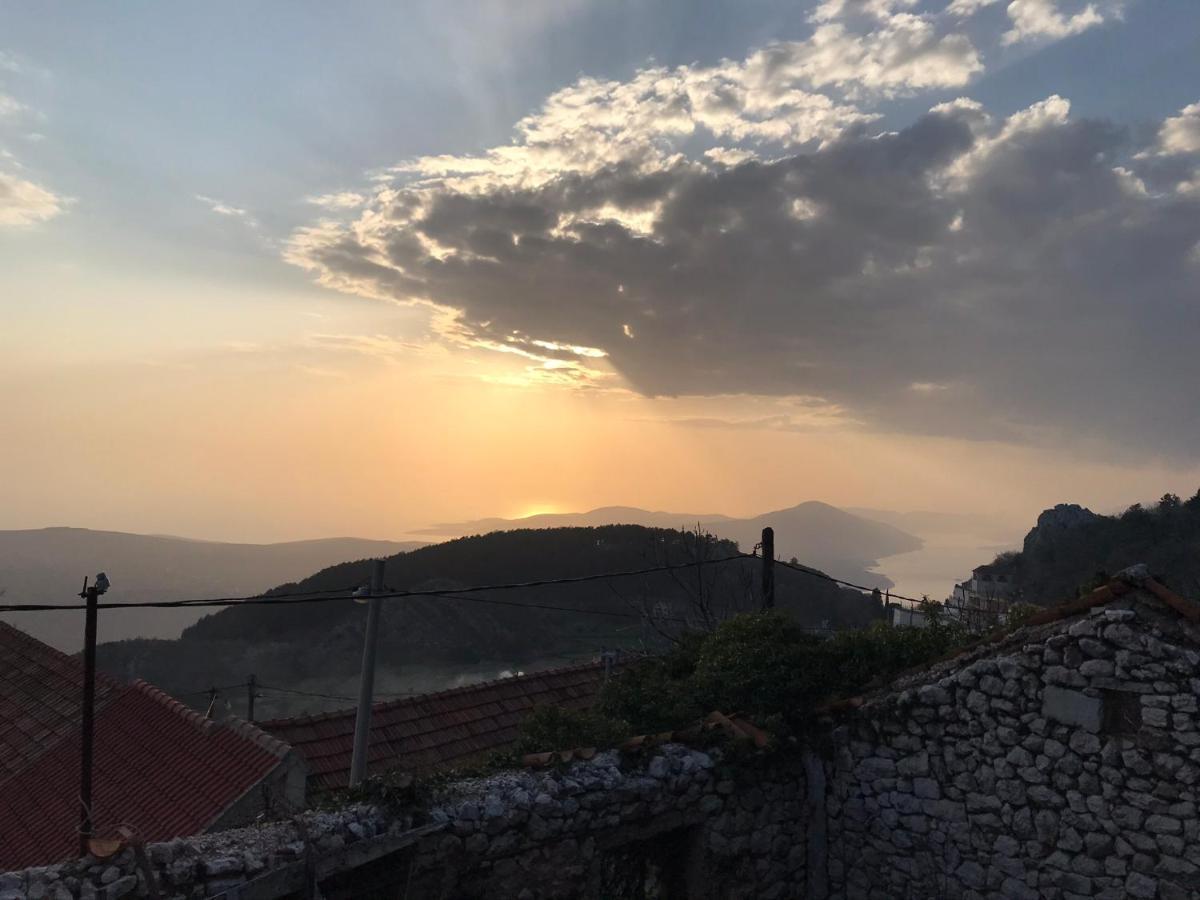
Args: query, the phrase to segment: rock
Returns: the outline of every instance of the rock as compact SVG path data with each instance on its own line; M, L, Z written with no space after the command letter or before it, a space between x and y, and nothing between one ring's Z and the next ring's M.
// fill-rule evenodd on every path
M138 880L136 875L128 875L109 884L106 890L105 896L111 900L127 896L137 890Z
M985 885L986 881L984 869L977 863L973 861L965 861L955 870L955 874L962 883L972 888L981 888Z
M1158 886L1156 880L1138 872L1131 872L1125 882L1125 889L1127 896L1143 900L1147 900L1156 896Z
M1144 822L1144 827L1147 832L1158 835L1176 835L1181 833L1183 829L1182 824L1178 819L1168 816L1162 815L1149 815Z
M1084 661L1079 665L1078 670L1080 674L1086 677L1106 677L1114 675L1114 665L1111 660L1103 659L1089 659Z

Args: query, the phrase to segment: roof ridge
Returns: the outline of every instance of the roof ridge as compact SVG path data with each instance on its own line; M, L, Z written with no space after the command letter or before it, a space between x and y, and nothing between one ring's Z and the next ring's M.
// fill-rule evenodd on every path
M216 723L144 679L138 678L129 683L129 687L146 695L167 708L171 712L183 719L203 733L211 732Z
M7 632L10 637L20 642L30 651L46 656L52 657L55 662L78 670L81 677L83 673L83 662L79 653L70 654L37 638L25 631L8 622L0 621L0 632ZM95 673L97 683L103 683L109 687L118 688L124 683L108 672L98 669Z
M136 679L130 683L130 687L140 691L166 707L172 712L180 716L206 734L224 728L280 758L284 757L292 749L290 745L268 733L255 724L236 716L228 716L219 720L206 717L154 685L142 679Z
M430 699L442 699L450 695L460 695L482 690L499 685L505 685L532 679L600 668L604 665L603 661L595 661L571 666L561 666L484 681L373 703L372 708L373 712L390 710ZM304 724L322 722L343 717L356 711L356 707L346 707L341 709L306 716L284 717L263 721L263 726L276 726L284 723L291 724Z
M226 728L243 738L266 750L278 758L283 759L293 749L291 745L279 739L260 728L256 724L236 716L228 716L217 724Z
M0 630L9 632L19 640L26 644L35 645L40 652L49 653L64 662L72 662L76 657L42 641L12 624L4 621L0 621Z

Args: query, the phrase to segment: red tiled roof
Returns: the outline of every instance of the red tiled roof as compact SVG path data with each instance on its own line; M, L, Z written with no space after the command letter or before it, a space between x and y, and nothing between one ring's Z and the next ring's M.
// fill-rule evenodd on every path
M0 622L0 781L10 777L41 755L49 744L78 730L81 686L81 669L78 661L46 645L7 623ZM98 674L96 685L96 703L99 710L119 684L109 677Z
M143 681L126 685L98 673L93 786L93 818L98 836L111 836L117 826L127 823L147 842L202 832L225 810L275 768L290 748L249 724L237 720L221 723L209 720ZM78 735L83 670L80 662L0 622L0 773L0 871L52 863L73 857L78 851L80 746Z
M517 740L519 723L535 706L549 705L578 709L592 705L604 680L603 663L553 669L373 705L367 772L376 774L391 770L428 771L460 764L509 747ZM296 748L307 760L310 789L316 791L347 787L357 710L349 709L324 714L263 722L259 726Z

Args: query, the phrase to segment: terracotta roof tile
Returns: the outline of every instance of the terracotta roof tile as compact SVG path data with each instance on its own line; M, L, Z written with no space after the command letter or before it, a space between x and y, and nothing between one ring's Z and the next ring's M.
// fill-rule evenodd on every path
M107 675L97 674L93 810L98 835L104 836L121 824L130 824L144 840L156 841L203 831L229 806L276 767L290 748L279 740L240 720L216 724L143 681L125 685ZM79 743L78 735L82 682L80 662L0 622L0 824L0 871L51 863L72 857L77 852Z
M462 764L511 746L516 740L520 721L537 705L556 705L577 708L592 705L605 678L602 663L543 671L374 705L367 769L373 774L396 769L425 771ZM259 726L297 749L308 762L310 788L319 791L347 786L356 710L348 709L319 715L261 722Z

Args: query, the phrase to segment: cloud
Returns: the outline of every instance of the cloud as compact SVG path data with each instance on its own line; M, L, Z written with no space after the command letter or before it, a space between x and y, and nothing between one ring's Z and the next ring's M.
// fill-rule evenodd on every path
M1200 101L1183 108L1178 116L1165 119L1159 131L1159 152L1164 155L1200 154Z
M875 429L1018 441L1066 441L1086 436L1167 453L1191 453L1200 435L1200 419L1161 411L1190 409L1200 374L1195 286L1200 275L1200 195L1136 188L1151 172L1124 130L1103 120L1074 119L1066 99L1052 96L998 122L970 99L943 104L900 131L875 134L862 123L767 158L688 157L677 151L605 155L532 178L487 170L485 153L478 172L425 178L381 192L351 224L321 223L294 234L288 258L334 288L366 296L426 304L441 313L440 333L454 343L510 354L566 384L622 383L645 396L749 394L816 397ZM547 138L543 152L581 153L565 125L555 130L565 147ZM590 90L610 99L620 90L596 83ZM550 118L558 122L570 106L560 97Z
M30 226L53 218L63 211L68 201L36 183L0 171L0 227L19 227Z
M566 173L592 174L621 163L641 171L660 170L678 159L682 146L695 141L712 144L710 158L730 163L760 146L793 147L832 140L850 128L873 122L879 115L861 108L864 102L937 88L962 87L984 68L979 54L967 35L956 31L947 17L912 13L913 0L830 0L814 12L815 29L805 40L775 42L739 60L724 59L713 65L656 66L640 69L625 81L585 77L551 94L537 111L516 123L514 142L471 155L432 155L404 161L390 171L402 183L422 181L467 192L498 187L529 188L549 182Z
M0 117L13 116L25 110L25 106L17 101L12 97L0 91Z
M333 211L344 211L358 208L364 205L368 199L364 194L348 191L339 192L309 197L305 199L309 203Z
M1063 0L1011 0L1006 10L1014 27L1003 36L1004 43L1013 43L1034 39L1060 39L1074 35L1104 23L1106 19L1094 3L1089 3L1073 14L1062 12ZM1119 14L1119 4L1112 4L1112 15Z
M209 207L211 211L219 215L231 217L248 219L250 214L244 209L235 207L217 199L196 193L195 198Z

